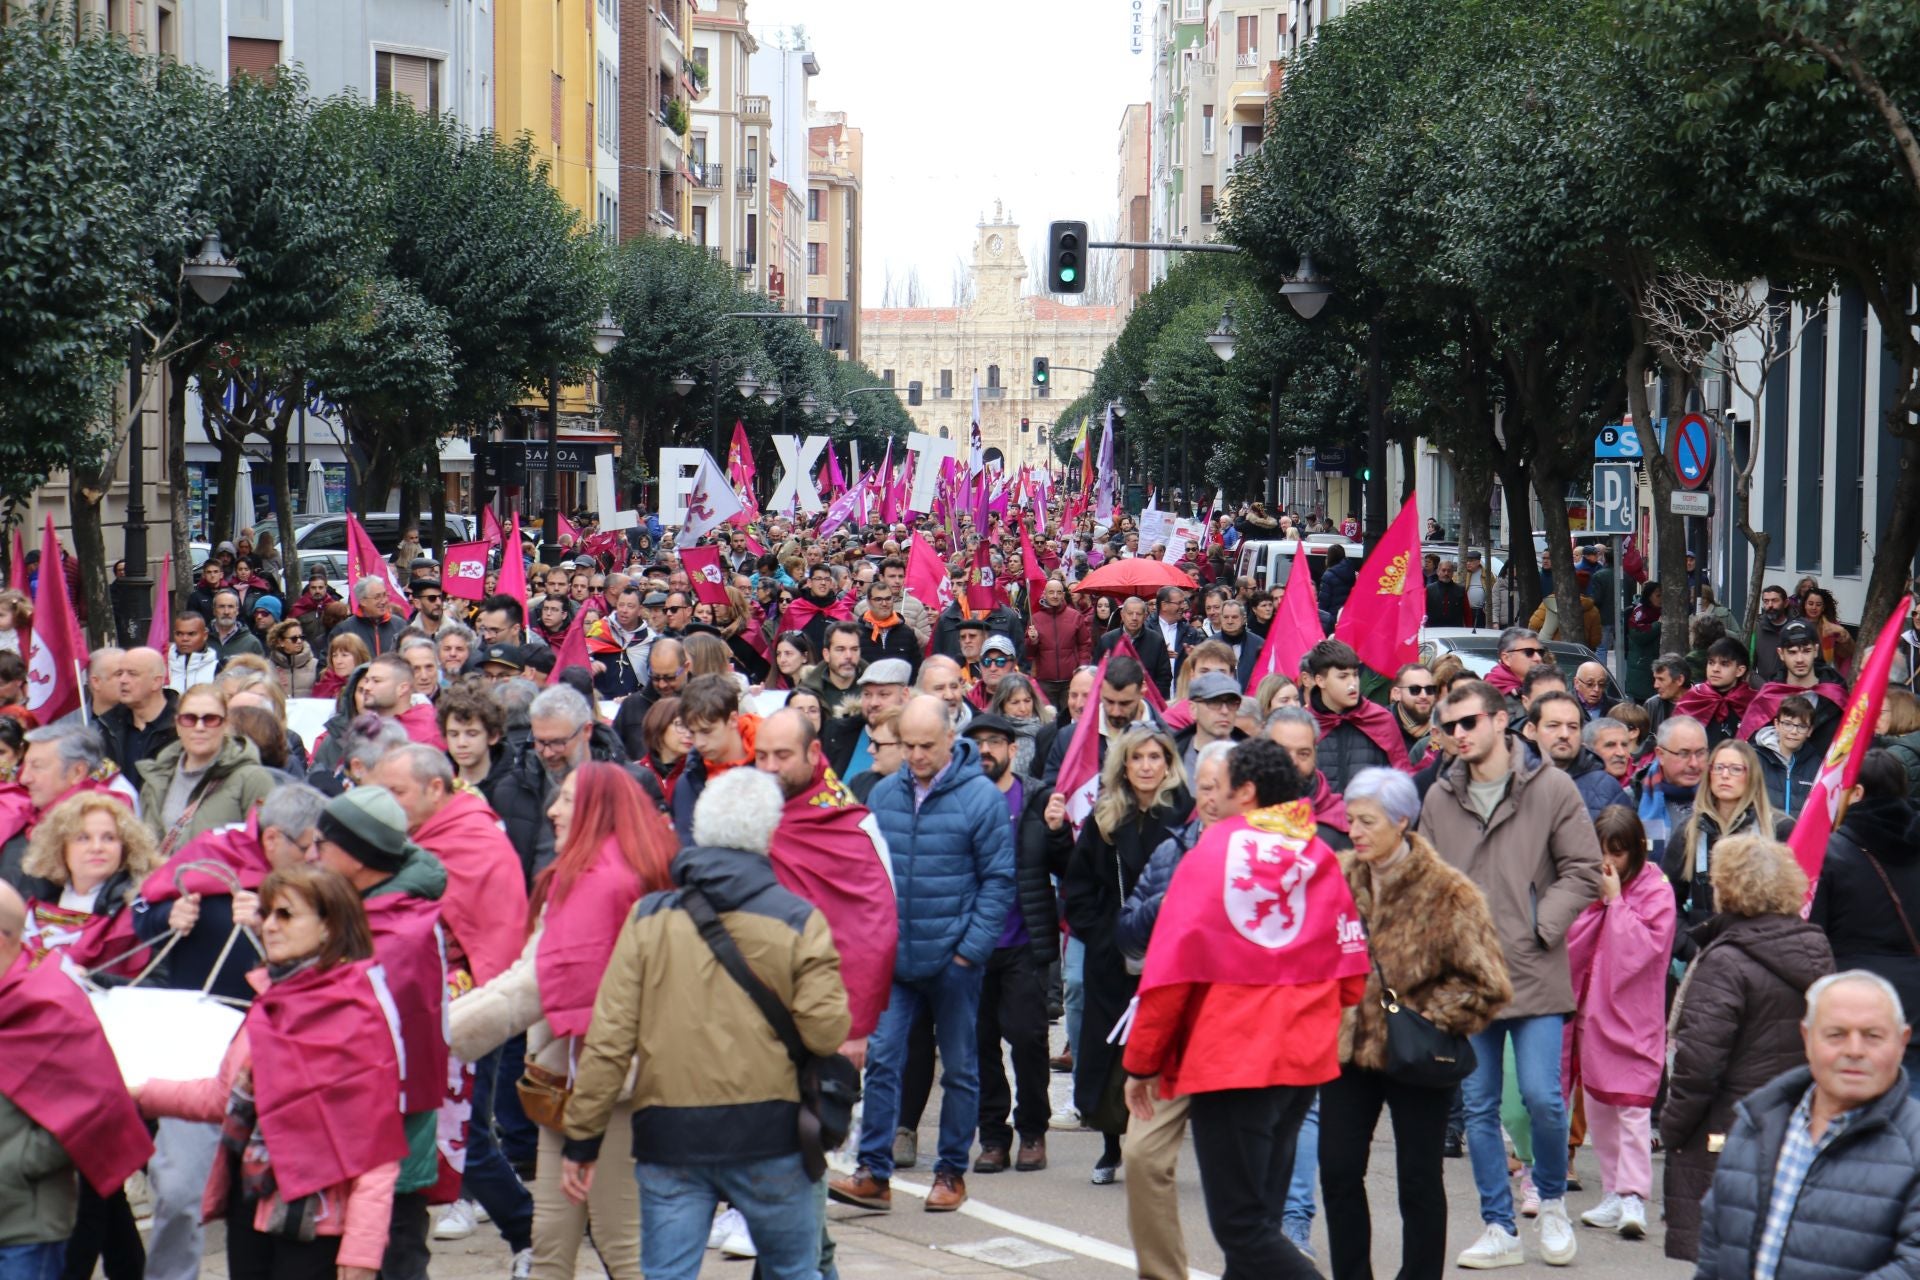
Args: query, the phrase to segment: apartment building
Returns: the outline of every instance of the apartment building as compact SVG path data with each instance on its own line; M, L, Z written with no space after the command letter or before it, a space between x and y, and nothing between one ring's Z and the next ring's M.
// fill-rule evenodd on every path
M1122 115L1119 144L1116 239L1143 241L1150 237L1151 130L1152 104L1144 103L1129 104ZM1141 250L1121 251L1121 268L1118 281L1118 311L1124 318L1150 286L1149 252Z
M845 112L814 112L810 118L807 198L807 294L817 312L835 312L840 318L831 347L851 360L863 360L861 296L864 204L862 194L864 144L861 130L848 124ZM808 322L820 334L821 321Z
M712 0L693 16L691 58L702 70L704 90L692 107L689 139L689 165L694 178L688 237L734 269L742 289L765 291L768 271L776 265L764 251L768 227L767 160L772 122L771 105L766 96L750 91L750 59L760 46L746 24L746 0Z
M780 309L798 314L808 310L807 267L808 116L812 79L821 72L815 53L804 46L804 32L797 28L765 29L757 33L758 47L749 59L749 83L754 93L765 97L769 108L765 251L769 259L765 290Z

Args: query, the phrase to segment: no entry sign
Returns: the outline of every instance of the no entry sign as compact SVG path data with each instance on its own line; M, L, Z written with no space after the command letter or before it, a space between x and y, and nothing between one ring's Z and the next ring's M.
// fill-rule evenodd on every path
M1693 412L1681 418L1667 440L1667 457L1678 481L1685 489L1693 490L1701 488L1707 481L1713 461L1712 431L1705 417Z

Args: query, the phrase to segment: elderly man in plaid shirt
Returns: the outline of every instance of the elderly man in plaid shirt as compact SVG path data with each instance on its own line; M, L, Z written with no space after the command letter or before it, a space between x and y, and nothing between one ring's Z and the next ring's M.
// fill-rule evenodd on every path
M1809 1064L1770 1081L1740 1104L1705 1205L1696 1280L1770 1280L1920 1277L1920 1104L1911 1101L1903 1059L1910 1033L1898 991L1877 973L1856 969L1820 979L1810 988L1802 1027Z

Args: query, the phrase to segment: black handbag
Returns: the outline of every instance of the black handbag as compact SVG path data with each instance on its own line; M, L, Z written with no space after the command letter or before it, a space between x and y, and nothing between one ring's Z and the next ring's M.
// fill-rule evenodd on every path
M797 1131L803 1165L809 1178L816 1181L826 1173L828 1152L841 1146L851 1131L853 1109L861 1097L860 1073L850 1060L841 1054L815 1055L805 1046L793 1017L781 1000L755 975L703 892L692 887L682 890L681 907L688 912L718 962L756 1004L786 1048L798 1074L800 1101Z
M1383 991L1379 1002L1385 1014L1386 1060L1383 1073L1398 1083L1421 1088L1452 1089L1473 1072L1478 1062L1468 1037L1442 1031L1420 1013L1403 1006L1378 965L1377 957L1373 955L1369 930L1370 961Z

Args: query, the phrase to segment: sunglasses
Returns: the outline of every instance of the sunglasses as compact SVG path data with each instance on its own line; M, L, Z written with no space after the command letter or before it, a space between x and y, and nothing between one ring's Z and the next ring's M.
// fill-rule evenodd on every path
M1446 733L1451 735L1463 730L1470 732L1477 728L1481 721L1489 718L1494 713L1483 712L1464 715L1449 721L1442 721L1440 727Z
M219 728L223 726L227 717L221 713L176 713L175 719L177 724L189 728Z
M1005 655L996 654L985 656L981 659L981 665L991 667L1004 667L1012 665L1013 659Z
M1416 696L1427 696L1436 694L1438 690L1437 684L1430 683L1428 684L1416 684L1403 686L1402 692Z
M1517 652L1535 659L1543 658L1547 652L1543 647L1516 647L1506 652Z

